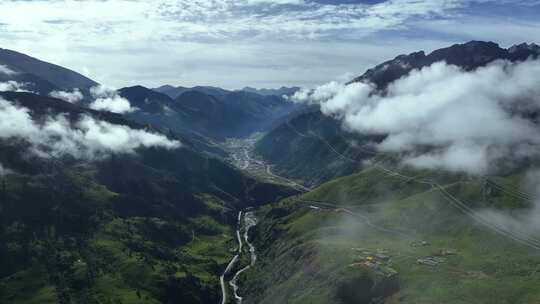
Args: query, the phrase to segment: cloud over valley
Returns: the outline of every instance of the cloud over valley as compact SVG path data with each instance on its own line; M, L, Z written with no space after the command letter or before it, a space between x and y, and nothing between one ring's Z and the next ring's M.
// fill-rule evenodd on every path
M387 135L386 139L376 146L381 151L403 153L405 163L421 168L439 168L454 171L464 171L474 174L483 174L495 169L503 162L517 161L536 156L540 143L538 125L530 118L540 111L540 61L530 61L514 64L504 61L499 61L473 71L465 71L455 66L440 62L413 72L391 84L385 92L376 91L374 85L360 82L346 85L333 82L311 90L304 90L293 96L295 100L320 104L322 113L341 119L345 128L361 134L372 134Z

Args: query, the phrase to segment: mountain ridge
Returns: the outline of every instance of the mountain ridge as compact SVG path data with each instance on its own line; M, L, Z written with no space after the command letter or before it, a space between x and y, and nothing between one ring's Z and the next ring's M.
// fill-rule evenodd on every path
M435 50L428 54L423 51L414 52L407 55L399 55L393 59L384 62L374 67L369 69L363 74L355 78L348 83L368 81L376 84L378 88L384 89L388 84L406 75L413 70L428 66L436 62L443 61L449 64L458 66L466 70L471 70L487 64L496 60L508 60L512 62L521 61L540 56L540 46L533 43L531 44L524 43L510 47L507 49L501 48L498 43L481 41L472 41L462 44L455 44L449 47L439 49Z
M69 90L76 89L87 90L94 86L98 85L98 83L74 71L55 64L49 63L35 58L28 55L11 50L5 49L0 49L0 64L4 65L11 69L16 73L23 74L29 74L39 78L43 81L49 82L59 89L64 90ZM25 78L19 78L22 80Z

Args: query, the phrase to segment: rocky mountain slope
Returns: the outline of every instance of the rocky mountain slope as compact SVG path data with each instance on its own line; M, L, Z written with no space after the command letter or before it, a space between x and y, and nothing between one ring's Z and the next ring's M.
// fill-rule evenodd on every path
M505 49L493 42L471 41L464 44L457 44L449 47L436 50L427 55L422 51L405 55L400 55L393 59L380 64L375 67L368 70L362 75L352 80L351 82L357 82L366 81L374 83L380 88L384 88L390 83L406 75L413 70L428 66L436 62L444 61L446 63L458 66L466 70L472 70L497 60L507 60L512 62L523 61L530 59L534 59L540 57L540 45L523 43L519 45L515 45L507 49Z

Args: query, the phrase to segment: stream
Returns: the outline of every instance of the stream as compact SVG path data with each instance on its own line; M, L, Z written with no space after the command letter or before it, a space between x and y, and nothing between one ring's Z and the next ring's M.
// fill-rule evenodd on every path
M254 266L257 260L256 249L254 245L249 240L249 232L252 227L256 226L257 220L254 213L249 208L244 211L240 211L238 215L238 221L236 233L238 248L235 255L231 260L223 273L220 277L220 281L222 293L222 299L221 304L227 304L227 290L225 282L225 276L231 272L243 253L243 242L244 241L249 249L250 263L235 273L233 277L228 283L232 287L235 299L238 304L242 304L243 298L238 293L239 288L238 283L238 279L241 274ZM242 241L242 235L244 240Z

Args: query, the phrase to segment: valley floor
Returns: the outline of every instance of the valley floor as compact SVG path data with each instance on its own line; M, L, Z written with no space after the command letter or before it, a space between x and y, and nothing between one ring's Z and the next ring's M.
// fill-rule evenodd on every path
M286 185L302 191L309 191L311 189L301 184L301 182L292 180L278 175L272 169L273 165L269 163L254 153L255 145L258 140L264 135L260 133L256 133L246 139L231 138L227 139L222 148L230 154L228 161L237 168L246 172L267 182L276 183Z

